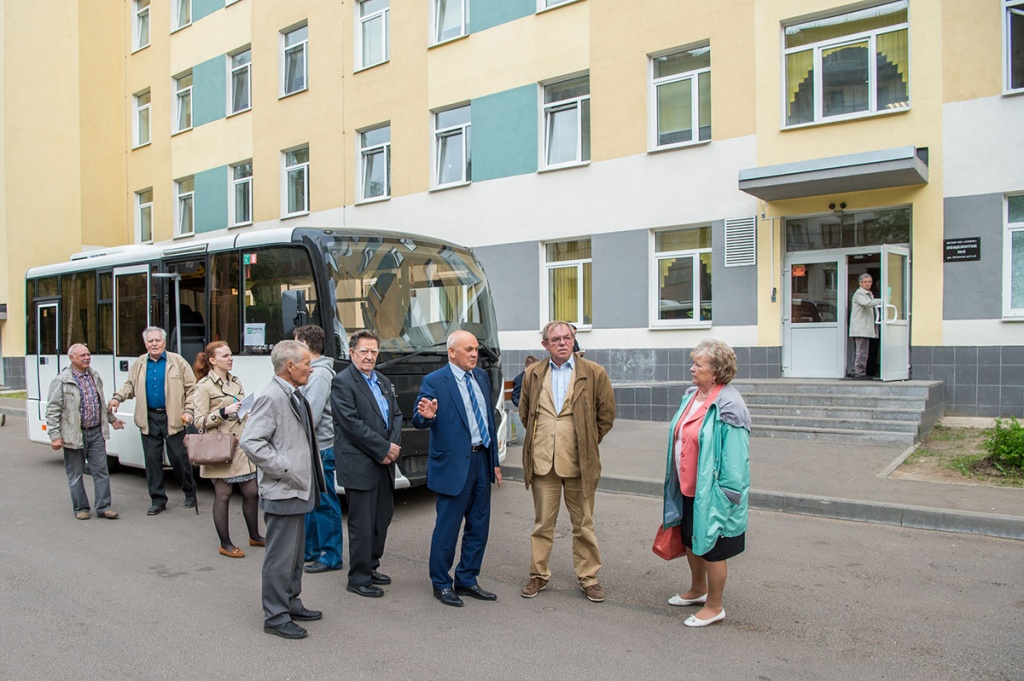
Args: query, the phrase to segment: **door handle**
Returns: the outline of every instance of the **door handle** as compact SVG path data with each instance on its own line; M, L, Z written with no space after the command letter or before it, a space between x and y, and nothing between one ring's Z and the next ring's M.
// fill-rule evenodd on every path
M888 304L884 306L887 313L890 308L891 308L893 315L891 320L886 313L885 320L884 320L886 324L890 324L898 320L898 308L894 305Z

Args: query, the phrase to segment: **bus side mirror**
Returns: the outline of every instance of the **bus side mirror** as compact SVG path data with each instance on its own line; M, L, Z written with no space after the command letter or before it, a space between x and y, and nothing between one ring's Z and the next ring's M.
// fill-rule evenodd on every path
M284 290L282 294L282 304L281 308L282 322L282 338L291 339L296 328L306 325L308 321L308 315L304 292L300 290Z

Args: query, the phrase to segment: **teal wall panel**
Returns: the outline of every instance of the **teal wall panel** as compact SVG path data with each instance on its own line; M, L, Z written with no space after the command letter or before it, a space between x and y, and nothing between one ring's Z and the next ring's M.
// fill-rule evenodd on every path
M469 32L474 33L536 13L537 4L535 0L470 0L470 15Z
M225 7L225 0L192 0L192 17L193 23L210 14Z
M473 176L474 182L536 172L538 168L538 88L534 83L525 86L471 100L472 132L471 136Z
M226 56L219 56L193 66L193 126L197 127L206 123L224 118L226 114Z
M228 167L224 165L194 174L195 187L194 192L194 221L196 233L207 232L228 227Z

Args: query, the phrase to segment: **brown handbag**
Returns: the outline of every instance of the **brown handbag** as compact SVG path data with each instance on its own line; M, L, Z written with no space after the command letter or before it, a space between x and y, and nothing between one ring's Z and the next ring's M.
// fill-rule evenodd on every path
M194 465L223 465L231 462L237 442L235 434L218 431L204 433L192 434L187 435L185 439L189 462Z
M666 530L663 526L659 526L652 549L655 554L666 560L672 560L685 555L686 549L683 543L682 538L681 527L677 525Z

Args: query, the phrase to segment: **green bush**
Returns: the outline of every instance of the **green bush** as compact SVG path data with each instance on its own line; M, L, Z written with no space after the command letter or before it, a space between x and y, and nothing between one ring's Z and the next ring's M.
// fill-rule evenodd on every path
M1024 427L1012 415L1008 422L1002 419L996 419L994 429L984 443L994 465L1003 473L1024 473Z

